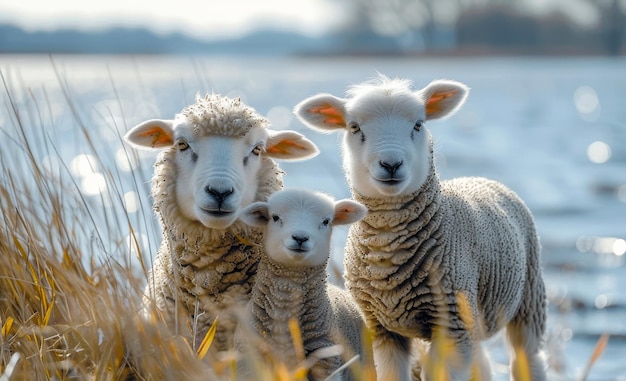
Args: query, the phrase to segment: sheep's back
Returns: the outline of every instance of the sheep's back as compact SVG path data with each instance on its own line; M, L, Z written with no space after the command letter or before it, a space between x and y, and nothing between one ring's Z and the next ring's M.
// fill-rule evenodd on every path
M475 177L452 179L441 183L442 206L445 210L442 223L446 233L446 244L445 255L452 263L447 267L452 271L449 275L450 287L457 292L463 292L476 321L481 329L474 333L479 336L491 336L515 315L520 305L526 275L527 257L530 245L536 245L537 239L533 219L528 209L520 198L512 191L496 181Z

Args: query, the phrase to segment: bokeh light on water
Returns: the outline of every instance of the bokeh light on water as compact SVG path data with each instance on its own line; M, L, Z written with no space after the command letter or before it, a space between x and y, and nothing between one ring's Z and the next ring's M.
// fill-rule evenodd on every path
M596 91L593 87L589 86L581 86L576 89L573 97L575 106L578 112L583 119L590 121L596 120L599 116L600 112L600 101L598 95Z
M626 252L626 240L621 238L613 237L580 236L576 243L576 246L579 252L592 252L598 254L612 254L616 256L623 256Z
M595 141L588 146L587 151L587 156L591 162L599 164L607 162L611 157L612 153L611 148L607 143L600 141Z
M141 205L140 204L139 198L136 192L132 191L130 191L125 193L123 197L124 199L124 206L127 213L134 213L138 211Z

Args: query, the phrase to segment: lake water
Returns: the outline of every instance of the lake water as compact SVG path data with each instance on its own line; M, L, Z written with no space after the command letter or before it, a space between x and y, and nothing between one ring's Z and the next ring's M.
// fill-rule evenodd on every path
M196 93L214 92L240 97L272 121L275 129L296 129L316 142L323 153L310 161L284 164L286 185L307 187L327 191L339 198L350 197L342 173L338 135L322 135L306 129L292 117L291 108L301 100L320 91L342 96L346 86L374 77L377 72L413 79L416 87L424 87L431 79L444 78L460 80L472 88L467 104L453 117L427 125L436 139L437 163L442 178L471 175L484 176L499 180L520 194L534 213L543 244L544 269L550 300L549 330L547 340L552 379L579 379L601 333L610 333L608 346L589 374L588 380L626 380L626 59L586 58L387 58L238 58L143 56L134 57L86 56L0 56L0 69L5 84L0 122L2 137L2 161L5 171L28 174L24 169L24 152L13 139L18 139L20 122L33 144L35 158L52 171L70 173L76 187L96 210L114 209L119 195L147 253L154 252L159 243L158 225L151 214L148 193L154 152L129 153L130 163L120 138L130 127L149 118L170 118L193 101ZM501 339L486 343L495 365L497 381L507 379ZM335 235L333 262L340 269L345 229ZM110 252L129 252L125 245ZM121 225L120 235L128 234Z

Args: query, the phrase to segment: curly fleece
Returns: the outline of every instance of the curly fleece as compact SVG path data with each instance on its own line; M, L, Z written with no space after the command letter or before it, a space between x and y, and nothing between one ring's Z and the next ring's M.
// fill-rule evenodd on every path
M176 184L175 147L161 153L154 166L154 176L152 180L152 195L154 202L154 210L158 217L163 231L163 238L148 281L146 292L147 302L154 302L172 324L177 320L179 329L184 329L195 320L197 324L196 345L200 343L215 318L219 316L218 330L212 348L225 350L231 347L236 320L233 314L234 307L247 302L262 251L262 234L260 230L246 225L238 221L226 229L210 229L201 224L183 217L176 202ZM198 103L185 109L182 113L189 115L193 124L203 127L203 133L243 134L255 127L265 128L265 119L254 115L253 110L237 100L212 95L198 99ZM272 159L264 157L259 175L259 187L255 201L266 201L270 194L283 188L282 178L284 173ZM241 127L237 129L221 128L221 124ZM208 122L203 125L201 116L208 118ZM194 316L197 302L199 315Z
M327 283L327 263L313 267L289 267L275 261L263 254L259 267L249 306L251 317L251 328L263 336L263 340L268 343L274 353L280 353L283 362L295 369L298 362L289 328L289 319L296 317L300 327L305 355L309 355L316 350L341 343L347 358L361 352L361 332L363 328L363 321L357 306L354 301L346 291ZM310 379L323 380L342 365L343 361L339 355L319 360L310 371ZM343 380L352 380L350 372L345 371Z
M353 190L353 198L368 207L368 216L350 227L345 256L346 286L357 301L370 327L377 331L391 331L406 337L431 341L435 327L443 327L459 347L472 347L472 342L489 337L508 324L516 338L531 353L536 353L546 323L546 300L540 265L540 247L531 214L521 200L512 192L497 182L481 178L461 178L440 182L432 164L430 173L423 187L414 194L403 197L371 198L360 195ZM458 299L463 298L472 316L463 316Z

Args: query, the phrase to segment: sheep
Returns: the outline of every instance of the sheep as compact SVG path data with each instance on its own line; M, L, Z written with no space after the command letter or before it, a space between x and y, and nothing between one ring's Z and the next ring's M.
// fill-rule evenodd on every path
M271 131L269 121L239 99L215 94L196 97L196 103L185 107L173 120L151 119L138 124L125 135L125 140L136 148L161 150L154 165L151 194L153 199L153 209L159 220L162 231L162 241L150 272L144 295L145 312L154 311L150 307L155 306L175 331L191 339L193 347L197 347L219 314L218 329L211 347L213 353L232 348L232 337L236 323L235 306L247 302L261 254L259 244L262 239L262 232L237 221L238 210L252 202L266 200L269 195L283 187L283 172L273 159L293 160L306 159L319 153L314 143L295 131Z
M346 360L361 352L362 346L361 338L364 322L357 305L346 290L327 282L327 265L330 255L332 226L350 224L364 217L367 209L362 205L349 199L334 201L332 197L323 193L300 189L285 189L270 196L267 202L255 202L243 208L239 217L244 223L264 229L264 242L265 250L258 267L257 276L247 308L245 319L255 337L262 337L261 342L267 344L273 353L279 353L284 364L295 369L299 359L289 328L289 319L296 319L301 329L304 354L312 362L322 348L342 345ZM338 354L316 360L310 370L309 379L326 380L333 372L336 380L353 380L348 368L337 372L342 365L342 357ZM254 344L249 340L241 339L239 345L245 353L245 344ZM237 329L236 337L243 337L241 324Z
M425 126L426 122L451 115L465 102L469 89L465 84L449 80L434 80L422 89L413 91L411 80L381 76L349 88L346 99L327 94L315 95L296 104L294 112L305 125L319 131L345 131L342 147L344 171L354 199L368 207L367 217L350 227L345 250L346 286L357 301L374 336L374 360L379 380L391 379L408 380L412 366L408 353L419 343L426 343L428 356L423 356L421 378L427 380L435 378L430 369L437 360L438 349L435 338L442 337L454 344L454 353L443 362L451 380L469 380L473 372L480 372L482 379L491 379L488 361L479 343L505 328L509 346L516 351L509 357L513 380L526 380L529 373L533 380L545 380L545 366L541 350L545 331L547 302L540 260L540 244L532 215L522 200L502 184L485 178L471 177L440 181L435 167L432 135Z

